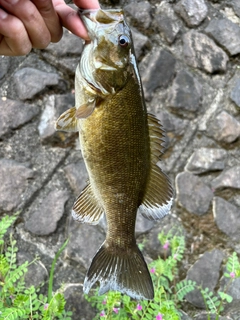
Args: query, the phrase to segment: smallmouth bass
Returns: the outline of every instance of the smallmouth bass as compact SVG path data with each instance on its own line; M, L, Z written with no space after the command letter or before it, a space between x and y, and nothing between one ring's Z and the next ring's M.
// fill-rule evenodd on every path
M84 283L84 292L88 293L94 283L99 282L100 286L99 294L103 294L109 290L116 290L128 295L135 299L153 299L154 293L152 281L146 263L136 243L135 236L135 224L138 207L144 217L153 220L161 219L169 212L172 202L172 188L168 178L157 165L163 150L162 146L164 135L158 120L153 115L147 114L140 77L136 61L130 28L126 24L122 10L84 10L80 14L88 31L90 40L85 43L80 62L76 69L75 88L76 107L70 109L60 116L56 123L56 130L79 132L82 153L89 176L89 182L76 201L72 213L74 219L82 223L97 224L104 212L107 220L107 232L106 239L94 257L86 276Z

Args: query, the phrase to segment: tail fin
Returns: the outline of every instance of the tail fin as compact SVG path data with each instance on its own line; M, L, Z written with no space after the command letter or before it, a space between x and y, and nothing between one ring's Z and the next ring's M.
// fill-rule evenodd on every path
M119 291L124 294L126 294L133 298L138 300L147 299L153 299L154 295L154 291L152 281L145 261L140 250L136 245L130 250L123 250L122 252L117 248L114 250L106 245L105 241L94 257L85 279L83 289L85 293L88 293L92 286L98 281L100 282L99 296L110 290Z

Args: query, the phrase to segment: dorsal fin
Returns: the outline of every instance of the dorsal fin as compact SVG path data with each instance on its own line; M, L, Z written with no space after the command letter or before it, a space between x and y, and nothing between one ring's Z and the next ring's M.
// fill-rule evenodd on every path
M95 196L90 183L83 189L73 206L72 215L74 219L82 223L95 224L97 224L104 212L98 201Z
M150 145L151 157L150 172L145 192L142 203L139 208L140 211L143 216L151 220L158 220L167 215L171 207L173 198L173 192L171 184L168 177L166 175L157 165L158 160L159 161L163 151L164 133L158 119L154 116L148 113L148 123L150 139Z

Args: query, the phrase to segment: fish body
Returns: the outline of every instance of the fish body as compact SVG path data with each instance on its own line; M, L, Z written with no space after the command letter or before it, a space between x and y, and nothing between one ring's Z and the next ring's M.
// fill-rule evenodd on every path
M56 130L79 131L80 141L82 153L89 176L89 182L76 201L72 212L74 219L84 223L96 224L105 212L107 223L107 232L105 241L96 254L87 273L84 283L84 290L87 294L95 282L99 281L100 285L99 295L111 290L117 290L136 299L152 299L154 295L152 282L147 266L135 240L135 224L138 207L144 217L154 220L160 219L169 212L172 201L172 188L168 178L157 165L162 151L163 131L158 121L154 116L147 114L140 77L134 53L133 43L130 30L124 19L123 11L119 10L100 10L85 10L81 14L91 40L85 44L81 59L76 71L75 85L76 99L76 107L68 110L59 118L56 124Z

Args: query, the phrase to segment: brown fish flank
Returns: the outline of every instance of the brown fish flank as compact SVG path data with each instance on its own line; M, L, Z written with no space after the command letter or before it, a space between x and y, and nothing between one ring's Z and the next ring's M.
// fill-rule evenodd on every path
M105 241L93 259L84 282L84 290L87 294L95 282L99 281L100 285L99 295L109 290L117 290L136 299L152 299L154 295L152 282L147 266L141 253L136 244L135 235L135 224L138 207L145 218L158 220L168 213L172 199L172 189L167 177L156 164L161 156L163 132L156 118L147 114L138 71L136 65L133 46L130 31L123 18L122 11L104 10L83 12L83 18L90 35L92 43L85 45L87 54L83 54L76 75L76 109L72 108L60 117L56 125L57 130L79 131L81 148L89 176L89 183L75 202L73 209L73 217L81 222L96 224L105 212L108 227ZM89 29L95 26L95 30Z

